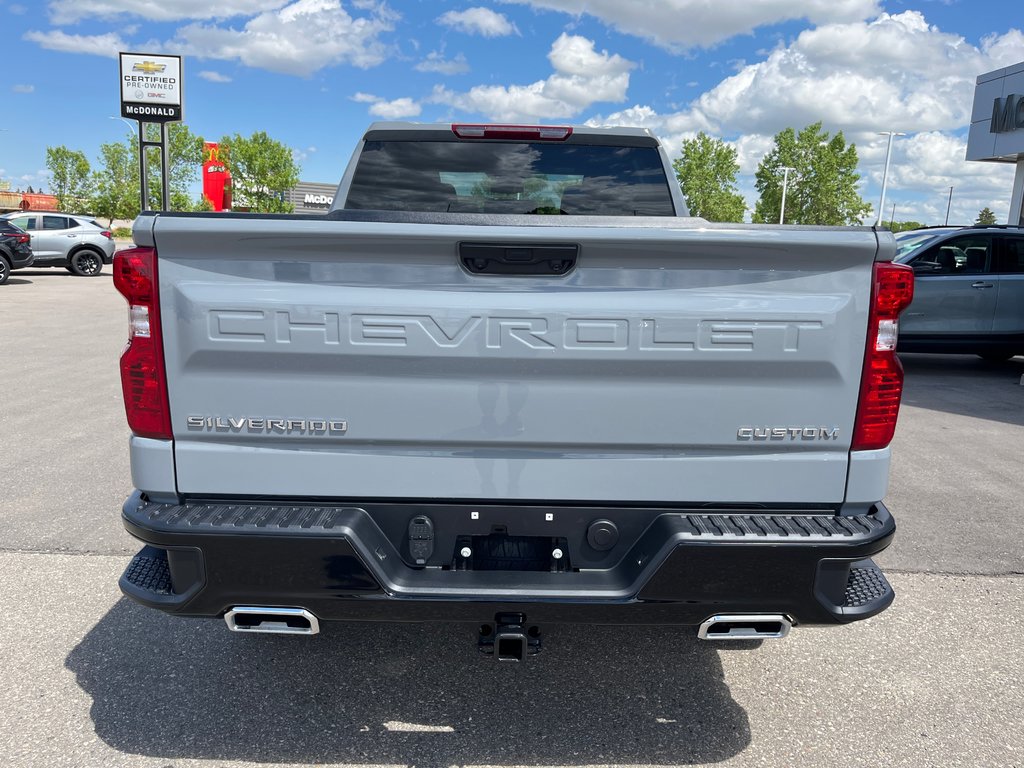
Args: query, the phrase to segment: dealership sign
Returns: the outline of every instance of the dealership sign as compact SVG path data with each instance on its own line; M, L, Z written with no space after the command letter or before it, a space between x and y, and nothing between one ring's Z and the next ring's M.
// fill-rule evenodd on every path
M997 97L994 101L990 129L990 133L1005 133L1024 128L1024 98L1015 94L1010 94L1005 99Z
M319 206L328 207L332 205L334 199L332 195L312 194L306 193L303 200L305 206Z
M182 62L180 56L120 53L121 113L123 117L146 122L182 121Z

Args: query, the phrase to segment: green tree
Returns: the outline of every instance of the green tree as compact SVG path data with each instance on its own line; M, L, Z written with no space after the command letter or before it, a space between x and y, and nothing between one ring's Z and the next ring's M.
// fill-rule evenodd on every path
M95 193L92 204L95 214L109 219L118 218L131 219L138 215L141 205L138 137L133 133L124 141L101 145L100 151L100 167L91 179ZM170 211L189 211L201 209L201 204L192 200L188 190L198 177L203 158L203 139L195 135L184 123L172 123L168 125L169 183ZM158 148L147 148L147 181L150 209L161 209L162 188L160 174L160 152ZM147 140L159 141L158 126L147 126Z
M69 149L63 145L46 148L46 165L51 174L50 187L57 199L60 210L67 211L86 204L91 195L90 163L83 152Z
M858 224L871 212L871 205L858 194L857 185L861 177L856 171L858 160L855 144L847 143L841 131L832 137L818 121L797 133L790 127L775 136L773 148L762 160L756 173L756 187L760 194L753 218L756 223L779 222L784 172L782 167L790 167L786 200L785 223L840 226Z
M739 171L736 150L721 140L710 137L701 131L695 138L683 142L681 156L672 163L691 215L718 222L742 222L746 207L744 199L736 190L736 176Z
M923 223L915 221L904 221L902 222L894 222L890 225L885 224L883 221L883 226L894 233L897 233L910 230L919 229L925 226Z
M134 219L140 211L138 156L134 153L130 142L112 142L100 146L100 168L93 175L93 184L95 191L92 206L93 211L96 215L107 219L111 225L114 219Z
M994 212L987 206L981 210L974 224L987 225L993 225L998 223Z
M245 207L255 212L274 213L291 213L294 207L284 199L285 192L295 187L299 180L299 169L289 148L268 136L265 132L260 131L247 138L237 134L226 136L220 141L220 154L231 174L233 207Z

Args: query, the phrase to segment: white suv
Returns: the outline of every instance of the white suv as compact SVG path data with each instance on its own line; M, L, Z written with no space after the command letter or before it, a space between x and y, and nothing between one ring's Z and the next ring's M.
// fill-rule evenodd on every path
M34 256L33 267L64 267L74 274L82 276L95 276L101 273L103 264L110 264L116 249L110 230L100 225L93 217L51 212L38 212L26 211L9 213L1 216L31 234L31 245Z

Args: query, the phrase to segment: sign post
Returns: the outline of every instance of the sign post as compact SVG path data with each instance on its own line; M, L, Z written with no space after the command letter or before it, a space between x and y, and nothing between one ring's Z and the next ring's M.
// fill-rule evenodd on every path
M156 55L120 52L119 56L121 89L121 115L126 118L136 120L139 126L139 157L141 204L142 210L150 210L147 170L148 166L147 151L150 147L159 147L161 168L161 210L168 211L169 197L169 148L167 123L183 120L182 57L172 55ZM146 124L158 124L160 128L160 141L147 140Z

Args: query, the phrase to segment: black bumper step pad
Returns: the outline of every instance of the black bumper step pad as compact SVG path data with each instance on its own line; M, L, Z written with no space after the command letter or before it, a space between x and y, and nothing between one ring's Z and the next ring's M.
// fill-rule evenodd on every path
M689 514L684 516L692 537L729 538L791 538L822 539L864 537L882 529L884 524L872 515L847 516L808 514L738 514L704 515Z
M166 548L146 545L131 561L119 580L119 586L124 593L144 604L154 607L165 607L176 606L191 598L201 590L206 581L200 550L190 547ZM176 591L175 584L184 587Z
M124 508L131 521L151 529L168 532L207 531L229 532L255 530L271 533L336 536L352 525L354 516L366 514L363 508L351 506L299 506L264 504L226 504L195 502L164 504L139 499L137 506ZM805 513L701 513L676 511L686 538L726 540L795 541L807 542L845 540L851 543L875 538L886 525L884 520L873 514L851 516ZM662 510L660 514L672 514L673 510Z
M868 566L854 565L850 570L846 587L844 609L861 609L881 602L889 598L893 592L892 588L881 570L876 566L872 565Z
M124 573L122 578L140 590L155 595L172 595L172 584L170 571L165 550L156 549L147 547L134 557Z

